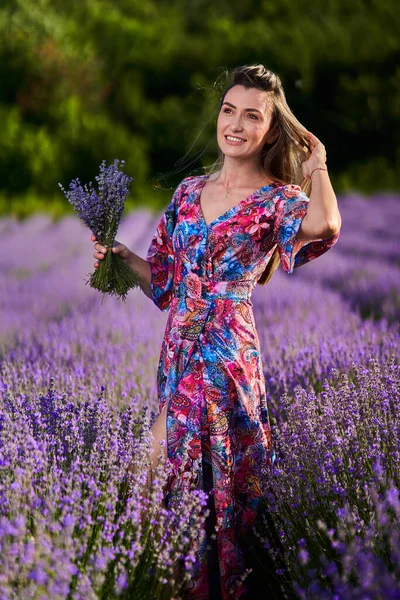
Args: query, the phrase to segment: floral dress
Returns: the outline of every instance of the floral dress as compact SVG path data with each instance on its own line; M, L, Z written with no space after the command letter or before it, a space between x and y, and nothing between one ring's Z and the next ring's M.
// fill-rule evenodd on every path
M241 541L256 518L269 468L274 457L259 342L252 309L251 295L277 244L283 271L292 273L293 269L323 254L337 242L340 233L324 240L294 242L310 200L297 185L275 182L259 189L207 225L200 204L200 197L208 175L185 178L180 184L159 223L147 253L151 271L151 298L162 311L169 310L161 351L157 377L160 412L167 405L166 421L168 458L173 468L167 486L167 505L178 495L186 476L190 476L191 485L208 492L210 513L205 521L199 550L187 594L187 599L248 598L246 583L243 579L245 563Z

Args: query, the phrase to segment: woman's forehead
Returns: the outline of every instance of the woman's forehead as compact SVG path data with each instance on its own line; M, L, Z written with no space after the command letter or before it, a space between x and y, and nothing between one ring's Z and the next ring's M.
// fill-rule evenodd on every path
M268 93L262 90L255 88L246 88L240 85L236 85L229 90L225 95L224 102L228 102L238 108L253 108L261 111L262 112L266 112L268 107Z

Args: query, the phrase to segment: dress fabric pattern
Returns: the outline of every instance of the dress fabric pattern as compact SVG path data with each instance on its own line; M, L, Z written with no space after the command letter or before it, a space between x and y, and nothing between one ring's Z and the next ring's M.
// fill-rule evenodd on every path
M174 468L167 485L167 507L178 494L187 474L195 487L210 492L211 515L202 533L200 547L187 594L188 599L248 599L246 583L243 579L245 563L241 541L254 523L274 456L259 342L252 308L251 295L277 244L283 271L292 273L293 269L322 255L338 241L339 233L328 239L296 243L296 236L306 212L309 199L297 185L274 182L256 191L207 225L201 209L200 197L208 175L185 178L177 188L168 207L160 220L147 253L151 271L151 298L162 311L169 310L157 374L159 412L167 405L167 440L168 458ZM214 542L210 538L210 527L215 527Z

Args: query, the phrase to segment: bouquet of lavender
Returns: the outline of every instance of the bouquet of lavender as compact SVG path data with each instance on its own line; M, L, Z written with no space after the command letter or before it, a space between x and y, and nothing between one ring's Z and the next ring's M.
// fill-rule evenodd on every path
M129 193L129 184L133 179L119 170L119 162L123 168L124 160L115 159L113 164L107 167L105 159L101 162L99 175L95 177L98 183L98 191L95 190L91 182L82 186L79 179L72 180L69 191L66 191L60 183L58 184L66 197L86 226L90 228L99 243L108 248L113 247L121 218L126 198ZM95 272L90 274L90 279L85 283L105 294L115 295L125 301L128 290L139 286L139 275L128 266L119 255L109 251L99 265Z

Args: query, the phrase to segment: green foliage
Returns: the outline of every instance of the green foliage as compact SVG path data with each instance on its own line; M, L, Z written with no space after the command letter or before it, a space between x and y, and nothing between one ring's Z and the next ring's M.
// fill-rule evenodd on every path
M318 0L314 3L286 0L247 0L243 2L200 0L113 0L72 0L67 4L59 0L5 0L0 8L0 122L0 194L0 211L5 213L11 198L36 195L41 205L53 205L59 180L66 186L74 176L88 181L102 160L125 159L127 171L136 179L132 189L136 203L151 195L161 205L165 197L150 190L155 178L164 173L163 186L171 190L181 178L216 159L215 128L217 100L224 82L223 71L239 64L262 63L280 75L289 104L298 119L325 143L332 180L337 192L353 189L369 192L399 187L398 163L400 155L399 134L400 110L399 17L393 0L370 1ZM175 164L191 149L183 164Z

